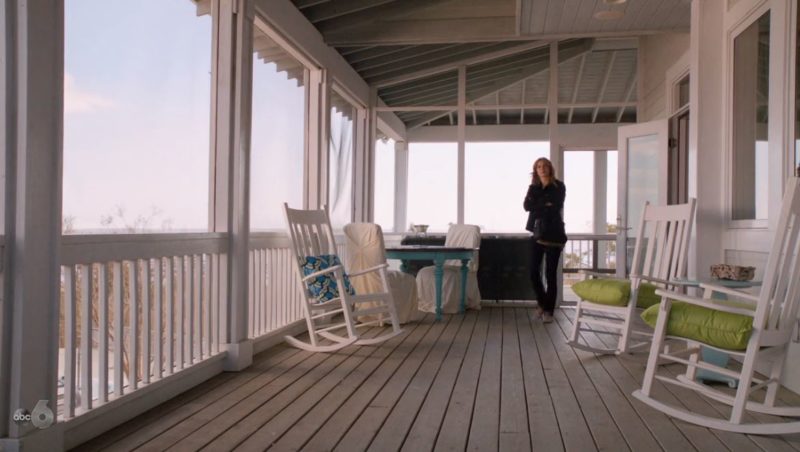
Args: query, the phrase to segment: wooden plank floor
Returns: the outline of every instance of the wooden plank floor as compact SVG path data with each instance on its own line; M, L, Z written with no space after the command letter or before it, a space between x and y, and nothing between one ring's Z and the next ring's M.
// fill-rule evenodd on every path
M671 419L634 399L630 394L639 387L644 371L645 355L599 357L570 347L564 342L571 327L572 309L558 310L555 323L545 325L531 317L531 309L515 307L485 307L481 311L445 317L442 322L434 322L430 315L421 322L405 326L406 333L375 347L349 347L335 354L313 354L280 345L255 357L253 366L239 373L224 373L76 449L85 451L106 450L272 450L407 451L450 450L513 451L538 450L688 451L693 450L800 451L800 435L766 437L713 431ZM656 393L660 399L708 414L724 412L724 408L683 389L656 384ZM780 396L789 401L800 400L795 394L786 391ZM585 337L598 344L607 339L601 335ZM381 331L374 329L367 333L373 336Z

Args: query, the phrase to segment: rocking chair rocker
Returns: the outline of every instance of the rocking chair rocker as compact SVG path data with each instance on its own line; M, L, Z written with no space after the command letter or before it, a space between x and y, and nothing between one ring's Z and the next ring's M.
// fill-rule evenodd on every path
M303 306L308 329L309 343L291 336L285 336L286 343L301 349L317 352L331 352L352 344L359 345L370 345L383 342L402 333L386 274L387 264L382 264L347 275L338 256L333 233L326 210L298 210L289 208L284 202L284 209L293 251L295 255L297 272L305 299ZM361 295L356 294L348 278L378 271L382 285L382 291ZM392 325L391 331L373 338L360 339L357 328L369 326L382 325L388 321ZM372 319L366 322L356 323L356 316ZM321 338L333 341L331 345L320 345ZM357 309L359 305L368 306L364 309Z
M579 298L576 305L574 325L568 342L572 347L600 354L620 354L635 351L648 345L652 330L638 318L637 312L661 301L655 294L657 288L669 287L672 279L686 276L687 249L695 210L695 201L692 197L687 204L664 206L656 206L646 203L638 226L630 277L626 279L604 277L585 280L573 285L572 289ZM606 334L620 337L615 348L600 348L591 345L581 338L580 332L590 332L598 334ZM606 328L602 330L593 329L594 325ZM627 250L616 250L619 255Z
M744 416L746 412L755 412L787 417L800 417L800 406L775 406L784 364L793 332L796 325L800 295L800 179L791 177L785 193L776 233L768 259L759 296L713 285L703 285L705 292L702 299L664 290L655 292L662 297L661 304L650 308L657 311L657 320L642 388L634 392L634 396L653 408L684 421L715 429L752 434L784 434L800 432L800 420L785 422L779 420L771 423L748 423ZM702 395L732 406L730 418L707 416L667 404L653 398L653 384L656 379L696 391ZM698 368L739 379L739 385L734 397L695 380L695 373ZM699 352L699 344L742 358L741 370L734 370L702 361ZM687 367L686 373L677 377L657 374L658 367L662 360L680 363ZM755 365L758 360L771 361L770 376L763 380L754 377ZM688 344L688 349L673 351L665 350L664 343L666 338L680 339ZM712 299L714 292L736 298L738 303L727 303ZM762 401L751 399L755 392L766 388ZM644 316L654 317L655 312L645 312Z

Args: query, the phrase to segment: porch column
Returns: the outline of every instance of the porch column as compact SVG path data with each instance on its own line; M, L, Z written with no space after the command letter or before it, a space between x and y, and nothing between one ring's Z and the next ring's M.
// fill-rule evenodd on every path
M457 129L458 143L457 166L457 224L464 224L465 220L465 145L466 134L465 132L466 122L466 66L463 65L458 67L458 120Z
M38 403L40 413L54 415L57 401L58 319L59 293L59 249L61 228L64 42L64 6L61 0L4 1L0 9L3 71L1 92L6 103L1 115L5 131L2 137L5 150L5 255L3 261L4 299L0 304L0 332L0 450L46 450L63 447L63 439L60 427L40 419L37 426L31 422L15 422L12 415L19 409L31 414Z
M372 221L374 213L373 207L374 197L374 163L377 117L376 105L377 99L377 90L372 87L367 108L357 108L356 129L354 135L356 142L354 160L355 164L354 203L354 221L366 222Z
M607 222L606 218L607 214L607 157L608 151L593 151L594 167L594 181L593 220L593 234L607 234ZM608 245L607 241L596 241L598 261L606 256ZM594 262L595 267L599 267L600 262Z
M550 159L556 169L556 177L562 181L564 177L563 158L562 159L563 151L560 144L560 140L558 124L558 41L550 42L549 53L549 76L548 99L549 138L550 142ZM558 287L563 288L563 253L558 266L557 281ZM557 291L556 307L560 305L563 298L563 289Z
M690 102L691 108L689 132L688 165L688 196L697 198L695 229L689 248L688 273L690 278L705 274L711 264L723 262L722 241L725 219L721 212L725 211L722 183L723 173L720 169L720 162L724 161L724 139L722 123L719 118L725 118L723 110L724 89L720 81L725 79L723 59L721 49L725 48L724 25L725 8L722 2L709 2L693 1L692 6L690 46L691 64Z
M316 69L308 71L306 94L306 138L304 170L304 208L313 209L319 208L328 203L328 160L330 117L330 87L327 71L323 69Z
M215 19L213 34L215 46L212 52L212 160L212 189L211 229L215 232L227 232L229 241L227 275L228 331L226 348L228 355L224 364L226 370L240 370L252 364L252 340L248 338L248 256L249 234L249 186L252 68L252 32L254 13L251 0L212 0L212 6Z
M400 233L406 230L408 226L407 221L408 174L408 144L404 141L395 141L395 183L394 232Z

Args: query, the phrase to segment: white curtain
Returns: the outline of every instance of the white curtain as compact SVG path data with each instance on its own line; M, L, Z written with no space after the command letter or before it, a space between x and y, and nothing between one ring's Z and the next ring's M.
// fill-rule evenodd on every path
M352 115L347 115L333 107L331 114L330 140L329 151L329 210L332 226L336 229L340 229L346 224L352 222L353 174L353 126Z

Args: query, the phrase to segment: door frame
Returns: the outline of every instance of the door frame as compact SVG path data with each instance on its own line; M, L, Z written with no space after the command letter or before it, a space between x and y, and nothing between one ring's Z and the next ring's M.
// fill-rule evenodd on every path
M642 123L623 126L618 127L618 192L617 211L618 215L617 232L617 261L616 265L618 277L626 277L627 259L627 245L629 224L625 223L628 212L627 204L628 200L628 140L637 137L655 135L659 136L658 164L659 172L657 205L667 205L667 182L669 119L660 119Z

